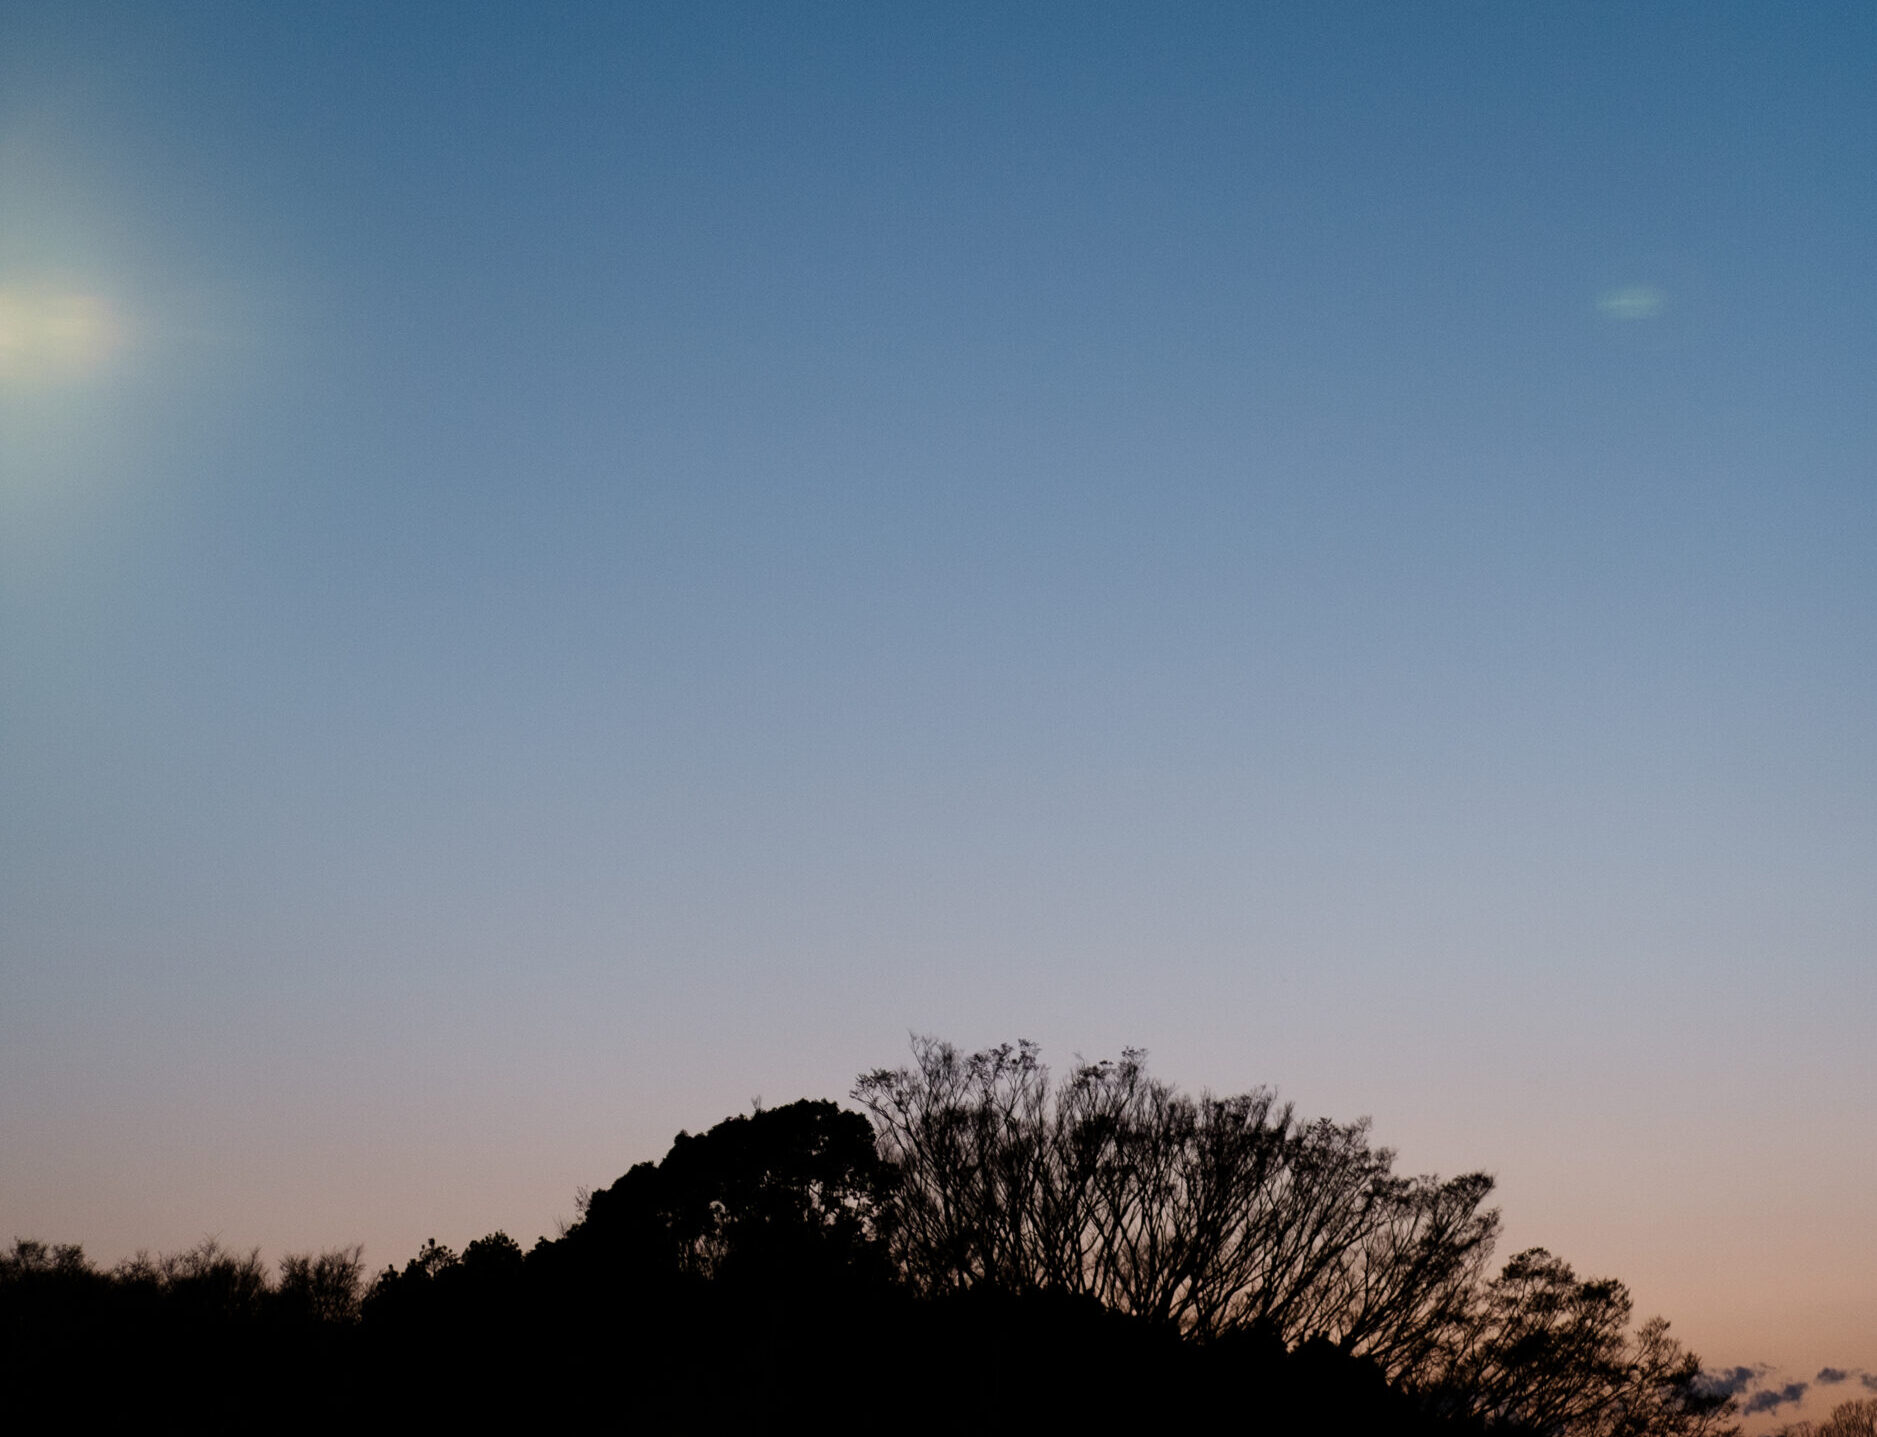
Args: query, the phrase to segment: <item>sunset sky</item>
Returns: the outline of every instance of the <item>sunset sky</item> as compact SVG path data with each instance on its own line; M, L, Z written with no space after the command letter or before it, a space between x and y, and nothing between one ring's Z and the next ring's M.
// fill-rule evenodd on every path
M756 1099L837 1096L927 1032L970 1046L1029 1036L1058 1064L1144 1046L1158 1075L1197 1090L1273 1085L1309 1114L1368 1115L1407 1171L1495 1171L1509 1254L1534 1243L1627 1284L1713 1367L1761 1367L1750 1392L1813 1384L1756 1421L1820 1415L1877 1361L1877 6L1841 3L309 4L0 0L0 1235L80 1242L99 1260L219 1238L269 1255L360 1241L375 1267L502 1227L528 1245L592 1187Z

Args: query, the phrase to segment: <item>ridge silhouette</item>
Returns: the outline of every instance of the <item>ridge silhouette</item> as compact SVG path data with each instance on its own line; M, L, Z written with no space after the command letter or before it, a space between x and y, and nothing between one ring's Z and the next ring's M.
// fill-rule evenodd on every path
M1364 1122L1304 1121L1267 1091L1191 1097L1150 1076L1138 1051L1054 1078L1031 1043L966 1054L933 1039L915 1039L911 1066L863 1074L853 1092L864 1113L809 1099L728 1118L584 1197L577 1222L528 1251L499 1231L454 1250L434 1240L366 1284L358 1248L285 1257L278 1270L213 1243L100 1271L76 1248L19 1239L0 1259L0 1369L13 1393L52 1395L64 1419L192 1431L411 1431L458 1423L704 1432L885 1422L914 1433L1013 1421L1040 1426L1229 1422L1246 1433L1388 1433L1428 1437L1723 1437L1733 1406L1657 1318L1632 1329L1629 1293L1614 1279L1585 1279L1541 1248L1487 1271L1498 1223L1488 1175L1401 1177Z

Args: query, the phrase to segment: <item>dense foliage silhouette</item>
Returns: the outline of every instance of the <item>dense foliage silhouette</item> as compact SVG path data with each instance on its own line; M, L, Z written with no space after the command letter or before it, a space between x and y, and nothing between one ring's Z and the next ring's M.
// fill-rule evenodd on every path
M1533 1249L1487 1275L1497 1221L1486 1175L1403 1178L1363 1123L1304 1122L1267 1092L1192 1098L1147 1075L1142 1054L1076 1067L1058 1084L1029 1043L964 1054L936 1040L915 1040L912 1066L863 1074L853 1092L865 1114L813 1099L729 1118L584 1198L577 1222L528 1251L499 1231L455 1251L435 1241L365 1285L357 1249L284 1258L277 1272L215 1244L99 1270L77 1249L19 1240L0 1260L0 1371L10 1386L81 1394L88 1420L178 1430L430 1430L450 1424L578 1424L603 1430L710 1431L880 1423L919 1432L989 1424L1229 1423L1246 1433L1393 1433L1419 1437L1720 1437L1730 1407L1657 1319L1631 1331L1628 1292Z

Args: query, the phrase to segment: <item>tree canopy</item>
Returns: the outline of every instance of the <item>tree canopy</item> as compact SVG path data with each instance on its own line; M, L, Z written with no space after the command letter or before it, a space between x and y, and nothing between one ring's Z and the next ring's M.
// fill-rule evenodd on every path
M701 1134L679 1133L662 1162L637 1164L611 1186L592 1193L568 1241L576 1247L607 1251L656 1268L704 1278L754 1279L866 1263L888 1176L866 1119L827 1100L804 1100L727 1119Z
M1185 1095L1147 1074L1144 1053L1127 1051L1120 1060L1078 1064L1058 1083L1028 1042L966 1054L936 1039L915 1038L912 1065L863 1074L852 1094L871 1115L880 1150L897 1174L882 1235L904 1280L928 1294L981 1288L1072 1293L1203 1343L1241 1332L1268 1335L1293 1351L1313 1342L1371 1363L1392 1383L1423 1398L1429 1409L1502 1431L1565 1437L1719 1434L1729 1403L1701 1386L1698 1360L1681 1349L1658 1318L1630 1332L1630 1297L1618 1281L1577 1279L1568 1265L1539 1248L1516 1255L1496 1277L1486 1276L1500 1215L1484 1205L1494 1181L1481 1171L1446 1179L1396 1174L1394 1152L1370 1142L1368 1121L1304 1120L1266 1088L1229 1096Z

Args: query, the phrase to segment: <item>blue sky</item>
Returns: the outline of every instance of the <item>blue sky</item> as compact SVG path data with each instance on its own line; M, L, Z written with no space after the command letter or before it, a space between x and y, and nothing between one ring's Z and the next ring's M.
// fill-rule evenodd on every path
M1877 17L1864 5L311 6L11 4L0 17L0 1047L0 1211L23 1232L114 1253L220 1233L273 1250L363 1239L379 1261L504 1225L527 1242L590 1185L750 1100L838 1093L919 1029L971 1044L1033 1035L1058 1057L1145 1045L1166 1077L1227 1089L1274 1081L1308 1110L1374 1115L1409 1167L1498 1171L1512 1235L1626 1279L1714 1362L1876 1365L1877 1257L1861 1218L1870 1184L1877 489L1872 486Z

